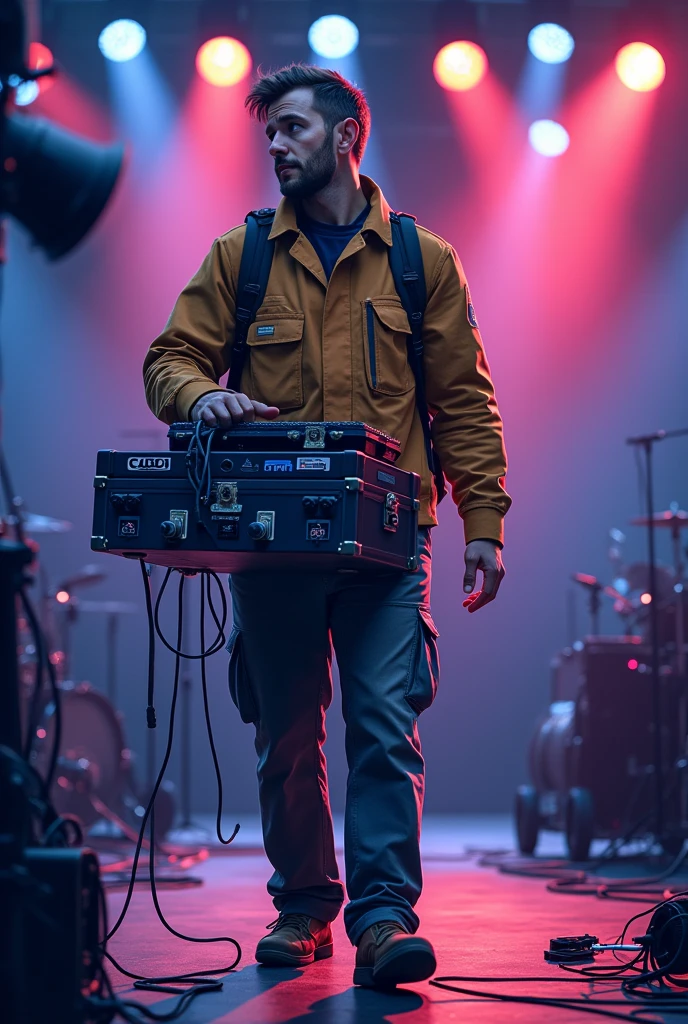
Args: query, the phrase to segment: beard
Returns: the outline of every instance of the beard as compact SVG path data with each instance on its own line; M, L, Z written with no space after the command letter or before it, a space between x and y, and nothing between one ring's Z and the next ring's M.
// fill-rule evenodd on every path
M337 164L333 149L331 137L325 139L320 148L313 153L303 165L290 164L298 169L299 173L285 180L280 180L280 190L283 196L299 200L310 198L329 185L335 173ZM286 161L277 159L276 166Z

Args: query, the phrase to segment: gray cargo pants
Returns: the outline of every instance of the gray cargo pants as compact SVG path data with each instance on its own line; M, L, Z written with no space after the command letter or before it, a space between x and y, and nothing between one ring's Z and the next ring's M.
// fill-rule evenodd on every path
M417 573L384 572L368 578L358 574L268 573L235 575L231 580L234 623L229 645L229 690L244 722L255 723L260 805L266 853L275 871L267 886L278 912L303 913L327 922L336 917L345 898L335 855L324 752L325 713L332 700L331 660L333 646L339 667L346 732L345 748L348 765L345 824L346 883L349 902L344 912L347 934L354 945L371 923L395 919L413 933L419 921L413 909L422 887L419 838L424 789L424 767L417 727L417 716L433 702L438 680L437 632L430 614L431 541L429 528L419 528Z

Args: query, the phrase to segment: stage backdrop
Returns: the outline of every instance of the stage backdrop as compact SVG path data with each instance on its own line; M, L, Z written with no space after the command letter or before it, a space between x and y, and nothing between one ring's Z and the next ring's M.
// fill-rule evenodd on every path
M426 809L441 812L506 810L516 786L527 778L526 748L534 722L547 706L549 662L558 649L588 630L582 595L575 594L576 616L566 615L574 570L609 578L609 527L626 531L628 561L644 560L644 534L627 522L640 511L637 474L626 435L686 425L688 226L685 185L688 163L685 134L675 131L686 119L686 63L669 53L666 84L650 96L624 91L609 70L615 38L580 45L557 114L571 132L571 150L557 161L539 157L527 148L527 117L518 103L524 57L523 39L495 35L490 78L472 94L448 96L430 73L437 40L417 5L404 5L404 22L361 43L355 75L365 87L373 110L373 142L362 167L378 179L390 203L454 243L465 265L504 416L510 461L508 488L515 501L506 525L506 576L498 601L472 618L461 608L462 531L450 498L442 506L434 546L433 614L441 632L442 675L438 699L420 721L428 772ZM165 432L144 403L141 366L148 344L164 324L177 293L198 266L215 236L243 220L246 210L279 201L262 128L249 123L241 107L246 84L219 91L193 77L193 46L183 27L149 36L149 50L130 64L105 68L95 46L96 22L74 37L56 20L43 33L65 68L63 77L32 109L97 138L125 138L130 154L126 176L100 224L78 251L53 266L31 248L21 230L10 226L1 326L4 369L4 439L16 486L31 510L72 521L71 533L39 538L45 565L54 586L90 561L107 572L107 581L83 593L85 599L136 602L139 613L120 619L117 682L126 733L142 775L145 744L146 626L139 567L90 552L92 484L97 448L164 448ZM210 671L212 714L224 777L227 811L238 816L257 809L251 729L242 724L227 694L225 653L215 656ZM74 628L74 676L104 689L106 621L102 614L81 613ZM688 505L687 442L669 441L656 448L657 506ZM202 722L199 676L193 667L193 807L200 813L216 805L212 769ZM300 34L258 33L254 23L251 45L255 63L273 67L310 56ZM328 749L334 809L343 808L345 769L338 695L330 712ZM161 652L158 663L159 751L172 684L172 660ZM620 623L606 606L602 631L620 632ZM659 557L669 561L668 538L661 536ZM170 774L179 780L177 753Z

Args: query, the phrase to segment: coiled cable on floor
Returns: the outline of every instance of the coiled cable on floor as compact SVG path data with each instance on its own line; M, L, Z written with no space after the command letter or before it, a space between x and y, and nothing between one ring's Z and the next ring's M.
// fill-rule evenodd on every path
M171 1011L161 1014L131 1000L123 1000L115 994L105 970L101 966L101 993L89 1001L89 1006L96 1011L119 1013L126 1020L138 1024L142 1015L147 1019L163 1021L176 1019L196 996L222 987L222 982L212 976L232 972L241 960L242 950L237 940L230 936L208 937L189 936L177 930L167 921L159 901L155 872L155 800L165 775L173 748L175 720L182 658L201 660L206 722L218 787L218 835L221 813L222 781L208 710L206 675L206 659L221 649L224 643L227 614L227 602L219 576L212 572L201 572L201 652L197 654L181 651L185 576L180 570L177 600L177 632L175 645L170 644L162 632L159 621L159 607L173 569L167 571L153 611L148 574L142 561L149 629L149 671L148 710L153 706L153 684L155 668L155 634L175 654L175 663L166 748L158 774L141 822L128 886L123 905L115 924L109 929L104 925L104 937L100 952L102 958L108 961L123 975L134 980L134 988L150 991L167 992L180 995L180 1000ZM132 900L143 843L147 827L149 832L149 869L152 900L159 920L172 935L187 942L208 943L225 942L234 946L236 954L232 962L222 967L157 977L146 977L124 968L106 948L107 943L121 928ZM206 600L217 629L217 636L209 647L205 647L205 628ZM216 583L222 597L222 618L218 616L213 602L211 580ZM226 844L233 840L239 829L238 824L229 839L218 838ZM105 899L102 895L103 917L105 922ZM180 987L188 990L180 992Z

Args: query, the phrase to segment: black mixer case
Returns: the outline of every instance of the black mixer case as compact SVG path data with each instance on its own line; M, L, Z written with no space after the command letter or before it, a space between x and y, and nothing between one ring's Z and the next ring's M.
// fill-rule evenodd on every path
M187 475L187 452L135 452L99 451L97 461L92 549L171 567L234 573L245 571L292 569L321 571L386 569L413 570L417 568L416 549L420 477L358 451L310 450L302 447L294 451L210 451L211 498L196 511L196 493ZM255 538L259 523L265 527L266 537ZM177 535L170 538L163 531L174 526Z

